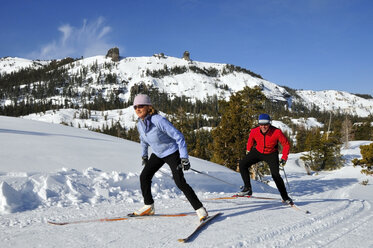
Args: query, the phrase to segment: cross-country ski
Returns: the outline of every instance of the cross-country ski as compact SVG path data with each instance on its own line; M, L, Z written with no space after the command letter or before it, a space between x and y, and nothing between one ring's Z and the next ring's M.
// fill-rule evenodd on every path
M130 214L125 217L116 217L102 218L86 220L68 221L64 222L48 221L46 222L53 225L59 225L78 224L84 223L99 222L110 222L126 220L131 219L145 219L149 218L166 217L184 217L190 215L196 215L194 214L187 214L184 213L180 214L159 214L143 216L139 216Z
M222 215L222 213L217 213L210 216L209 216L203 220L201 222L190 235L185 238L178 239L179 242L185 243L189 242L204 228L210 223L217 217L220 215Z

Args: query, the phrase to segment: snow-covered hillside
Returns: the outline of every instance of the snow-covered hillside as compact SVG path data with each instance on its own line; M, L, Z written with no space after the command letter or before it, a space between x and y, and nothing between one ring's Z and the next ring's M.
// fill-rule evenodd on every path
M49 64L49 61L31 60L22 58L12 57L3 57L5 58L0 58L0 75L3 74L3 75L13 73L11 72L16 72L22 69L31 68L36 69L40 68L45 65Z
M51 123L58 124L65 124L73 127L87 129L91 130L98 129L102 130L106 127L111 127L118 122L123 127L129 129L135 127L136 121L138 118L134 111L133 106L123 109L110 110L106 111L91 111L88 119L83 119L79 117L84 114L90 110L84 109L69 109L51 110L44 112L31 114L26 116L22 116L21 118Z
M268 98L277 101L292 103L302 103L311 108L315 106L324 111L332 110L336 112L353 114L363 117L373 114L373 99L365 99L349 93L332 90L324 91L309 91L297 90L293 96L284 88L274 83L263 79L246 69L227 64L202 62L161 55L157 55L146 57L128 57L122 58L117 62L112 62L110 58L101 55L92 57L81 59L66 65L70 78L82 78L82 82L75 85L69 85L70 92L83 98L73 99L66 96L66 89L58 88L60 94L47 98L57 104L65 105L66 101L81 105L83 101L87 103L94 99L87 99L81 95L90 95L94 92L99 93L105 98L109 98L114 91L122 101L129 101L132 87L141 84L159 89L160 92L166 92L171 96L179 96L183 95L194 101L195 99L204 100L208 97L216 96L227 100L232 93L242 90L245 86L252 87L258 86ZM44 62L27 60L7 57L0 60L0 74L8 73L33 65L38 69ZM11 99L0 99L0 104L5 105L11 104ZM20 100L27 97L23 96Z
M90 68L94 65L97 65L98 71L91 71L87 74L87 78L92 78L93 83L97 81L100 74L107 74L112 73L118 76L119 85L96 85L97 90L105 89L109 92L118 89L118 86L128 89L120 96L123 100L128 100L130 95L129 89L134 85L143 83L147 85L157 88L162 92L167 92L171 95L179 96L184 95L190 98L203 100L208 96L212 96L216 95L225 99L228 99L232 92L240 91L246 86L252 87L256 86L260 86L268 97L275 100L286 101L285 95L288 93L284 88L278 86L268 81L254 77L246 73L241 72L223 73L227 65L222 64L192 61L168 56L162 57L158 56L144 57L131 57L123 58L111 67L106 66L112 63L110 58L103 56L96 56L73 62L73 68L69 71L71 75L75 75L80 72L82 65ZM157 78L147 74L149 72L171 70L176 68L181 68L187 70L182 72L170 72L160 78ZM202 72L207 71L211 69L216 69L216 76L208 76ZM199 68L201 73L197 73L190 68Z
M322 91L298 90L297 93L302 99L294 100L295 103L299 101L310 108L314 106L318 107L322 111L330 111L339 113L344 114L356 115L357 116L366 117L373 114L373 99L365 99L349 93L347 92L332 90Z
M291 154L285 168L290 187L289 192L301 210L310 210L310 215L283 205L279 200L247 199L223 200L209 200L216 197L233 195L242 183L239 174L219 165L191 157L191 167L210 176L189 171L185 172L186 178L211 214L219 212L224 213L201 232L188 244L181 244L176 239L185 237L192 232L198 221L195 215L173 218L132 219L113 222L99 222L57 226L49 225L47 221L71 221L123 216L143 205L139 186L139 174L141 170L140 145L136 143L97 133L60 125L0 116L0 247L204 247L373 247L373 241L367 237L373 232L373 212L372 179L360 173L360 168L351 166L351 159L360 157L359 146L370 142L361 141L351 142L348 149L342 151L347 164L340 170L307 175L298 154ZM155 200L156 213L194 213L192 208L174 184L167 164L154 177L152 190ZM269 185L253 181L254 195L280 198L271 179ZM360 184L364 180L370 180L367 186ZM221 179L230 184L214 179L209 176Z

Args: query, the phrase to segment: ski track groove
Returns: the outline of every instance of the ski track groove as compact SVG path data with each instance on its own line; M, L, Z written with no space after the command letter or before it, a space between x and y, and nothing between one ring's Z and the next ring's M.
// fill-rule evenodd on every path
M230 245L230 247L315 247L326 247L356 228L364 224L368 224L373 217L372 215L365 216L370 208L370 204L366 201L354 200L345 200L340 204L333 208L324 208L328 210L319 214L315 208L311 212L311 216L296 210L293 210L287 206L292 213L298 216L304 215L299 221L291 224L287 223L275 229L268 232L263 232L249 239L244 235L240 235L220 244L215 244L219 247L225 247ZM330 237L329 233L333 234L338 233L338 237ZM233 246L234 240L240 240ZM262 215L258 215L259 218L263 219ZM334 231L338 228L338 232ZM318 240L317 242L313 240Z
M305 229L301 231L297 230L297 236L291 235L289 241L285 246L291 245L302 246L301 242L302 243L306 243L305 245L310 248L309 240L315 240L315 236L320 236L320 238L316 240L323 241L327 237L326 233L331 231L330 229L345 223L345 222L350 223L352 219L356 220L356 215L360 215L365 206L358 201L348 201L348 203L340 207L332 212L330 211L323 215L318 216L317 218L308 220L298 224L299 228ZM316 244L316 246L320 246L320 244ZM319 225L320 222L323 225Z
M317 225L317 222L324 222L322 226L311 229L312 232L307 236L306 234L304 237L303 242L297 241L296 245L300 247L314 247L309 244L310 238L318 241L313 241L315 247L330 247L331 244L361 226L368 223L373 217L368 211L371 207L369 203L365 201L355 200L349 200L347 205L344 207L340 207L337 212L330 211L325 215L319 217L316 222L310 224L313 225ZM336 237L330 237L334 235ZM338 231L334 230L338 229Z
M304 199L308 204L300 207L311 210L311 214L309 215L276 202L268 203L271 207L262 209L260 205L262 201L250 199L253 203L253 208L254 212L250 214L243 214L242 217L248 216L252 219L256 220L265 222L269 229L250 236L244 232L230 237L226 242L214 243L213 247L329 247L356 229L365 226L369 226L373 218L370 212L371 206L369 201L349 199L339 199L339 201L315 201ZM159 247L174 247L176 243L176 238L181 238L183 233L176 237L167 233L167 228L169 219L159 219L155 220L128 220L126 225L131 225L134 229L151 236L157 236L160 238ZM43 215L44 211L40 210L36 210L37 215L33 218L23 218L23 213L16 214L16 216L10 216L1 220L1 225L18 229L22 229L27 226L46 222L47 217ZM288 215L292 221L285 221L282 225L275 228L275 230L271 224L272 207L277 205L281 208L281 213ZM82 214L82 209L69 216L55 215L54 218L61 219L79 218L91 216L95 216L96 212L90 212ZM220 203L222 208L227 207L226 213L237 214L237 210L227 208L232 206L232 201L224 201ZM192 222L193 218L181 218L180 226L187 225L187 228ZM218 222L210 228L210 232L217 229L226 227L223 220L222 224ZM199 244L206 242L204 247L208 247L212 244L200 238ZM138 228L138 222L145 222L149 225ZM113 239L108 242L115 244L118 240ZM234 205L242 205L242 202L234 202ZM251 206L248 201L244 203L249 207ZM211 206L218 202L211 202Z

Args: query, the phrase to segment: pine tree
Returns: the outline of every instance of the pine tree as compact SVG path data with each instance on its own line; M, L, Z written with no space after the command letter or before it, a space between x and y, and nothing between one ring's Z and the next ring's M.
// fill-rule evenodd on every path
M325 139L325 136L323 136L322 143L323 159L321 165L321 170L333 170L342 167L344 161L340 152L341 151L341 147L340 138L338 135L333 133L331 136L330 134L328 139Z
M321 139L320 130L318 129L312 129L311 131L307 133L307 135L305 139L304 148L307 152L299 158L304 161L307 170L308 172L308 168L313 168L318 163L317 159L319 156L319 151L320 149L319 144L321 143Z
M196 139L194 149L190 150L190 155L203 159L208 160L210 160L212 155L212 150L209 149L209 144L213 143L212 142L212 139L211 132L202 129L197 131L196 130L195 135Z
M364 145L360 146L360 152L362 156L362 159L356 159L352 160L354 166L360 165L362 168L361 173L368 175L373 175L373 143L368 144L370 145Z
M305 162L306 166L310 168L315 171L329 170L333 170L339 168L343 165L343 161L342 156L340 153L341 145L337 136L333 135L333 133L329 135L325 134L322 136L319 129L315 129L307 135L306 142L306 147L307 153L300 157Z
M301 152L306 150L305 148L305 144L308 131L307 133L307 131L303 125L301 125L296 131L296 143L294 152Z
M354 125L354 136L355 140L372 140L372 129L370 120L365 122L359 125Z
M236 169L238 160L244 156L246 149L246 145L250 129L254 126L254 122L257 118L256 117L263 109L263 105L266 98L265 97L260 88L252 88L246 87L241 91L239 91L231 95L229 102L220 102L219 107L222 112L221 122L219 124L212 132L213 140L213 154L212 161L223 165L234 170Z

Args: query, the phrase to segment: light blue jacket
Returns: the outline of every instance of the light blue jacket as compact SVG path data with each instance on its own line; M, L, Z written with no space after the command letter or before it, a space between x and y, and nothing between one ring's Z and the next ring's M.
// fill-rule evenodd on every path
M142 156L148 156L148 147L150 146L152 150L159 158L163 158L179 150L180 158L188 158L187 146L184 138L183 134L179 131L165 118L157 114L146 116L144 120L139 119L137 124L137 128L140 135L140 141L142 148Z

